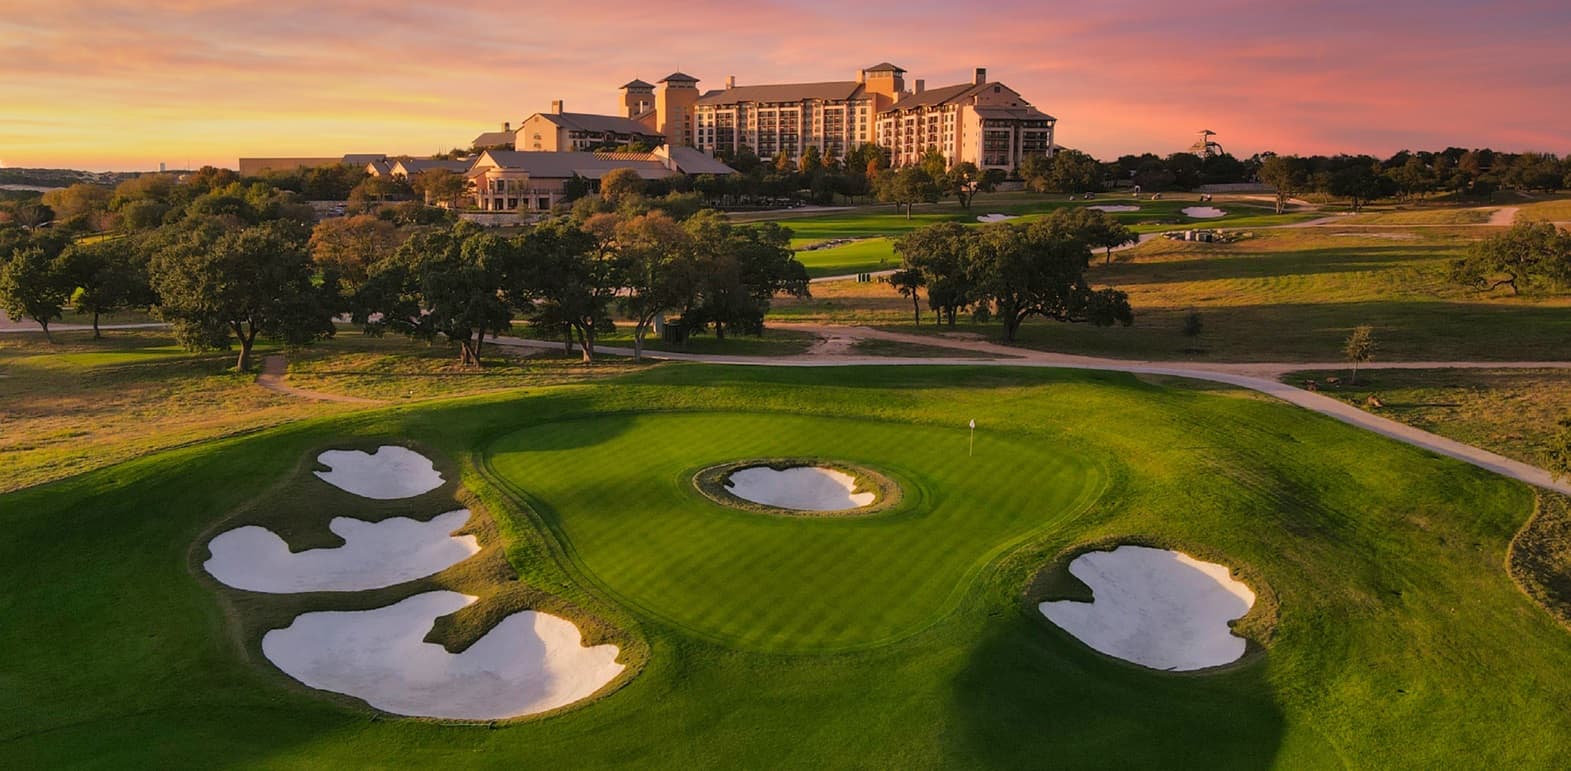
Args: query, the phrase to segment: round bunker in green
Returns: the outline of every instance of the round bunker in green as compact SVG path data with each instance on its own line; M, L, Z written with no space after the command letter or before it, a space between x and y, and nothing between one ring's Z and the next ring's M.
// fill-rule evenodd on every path
M873 646L913 634L952 610L983 566L1001 551L1035 533L1065 524L1098 497L1106 480L1099 466L1059 444L998 437L968 458L965 429L902 422L745 413L625 413L532 426L502 437L488 448L490 466L569 544L568 552L586 573L619 599L704 638L748 649L819 651ZM697 470L748 457L832 458L885 471L903 493L888 511L869 517L773 517L725 506L706 498L691 481Z

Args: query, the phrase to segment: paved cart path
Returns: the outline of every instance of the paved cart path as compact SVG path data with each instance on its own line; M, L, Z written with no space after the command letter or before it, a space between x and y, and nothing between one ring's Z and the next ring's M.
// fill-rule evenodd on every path
M646 358L731 365L831 367L838 366L1023 366L1115 371L1141 375L1167 376L1216 382L1252 390L1335 419L1438 454L1450 457L1534 486L1571 495L1571 480L1557 479L1546 470L1376 415L1341 401L1280 382L1270 375L1294 370L1345 366L1341 361L1331 364L1291 363L1192 365L1184 363L1143 362L1040 352L980 341L939 338L858 327L815 327L800 324L792 329L832 331L836 338L879 339L927 346L997 354L1000 358L941 357L923 358L809 354L777 357L741 356L645 351ZM1396 368L1571 368L1571 362L1402 362ZM562 343L500 336L493 341L502 345L560 350ZM631 356L631 349L600 346L595 350L610 355Z

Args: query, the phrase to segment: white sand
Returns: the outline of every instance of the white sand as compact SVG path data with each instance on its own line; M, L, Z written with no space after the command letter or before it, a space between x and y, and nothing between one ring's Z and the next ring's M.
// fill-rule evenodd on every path
M238 589L274 594L322 591L360 591L390 586L434 574L474 555L480 548L475 535L451 536L469 520L471 511L463 509L442 514L425 523L401 516L373 522L338 516L329 522L329 529L344 539L344 546L291 552L286 542L271 530L258 526L245 526L221 533L208 544L211 556L203 566L219 582Z
M462 653L450 654L440 645L422 642L436 619L469 605L477 598L449 591L436 591L416 595L387 607L368 611L304 613L289 626L267 632L262 641L263 654L284 672L311 687L354 696L383 711L400 715L471 720L503 719L544 712L586 698L614 679L625 667L615 661L619 651L615 645L583 646L580 632L571 621L529 610L509 615Z
M1225 211L1216 207L1206 206L1185 207L1180 212L1189 218L1201 219L1218 218L1226 215Z
M1128 205L1094 205L1085 208L1111 213L1116 213L1135 212L1140 210L1140 206Z
M989 223L999 222L1016 218L1015 216L998 213L989 213L991 214L979 215L977 218L978 222Z
M1245 616L1256 596L1244 583L1234 580L1225 566L1197 560L1179 552L1135 546L1122 546L1110 551L1089 552L1070 562L1070 573L1093 589L1093 602L1058 601L1040 603L1039 610L1049 619L1086 644L1102 653L1152 668L1164 670L1192 670L1223 665L1238 660L1245 651L1245 640L1232 634L1227 622Z
M319 462L330 467L331 471L314 473L328 483L354 494L371 499L387 500L411 497L431 491L443 485L443 478L428 458L401 446L390 445L381 447L371 454L355 450L332 450L321 453L318 457Z
M739 470L730 474L727 483L731 493L742 499L766 505L795 510L816 511L837 511L867 506L874 502L876 495L872 492L854 493L856 481L853 476L837 470L818 467L793 467L780 471L763 465Z

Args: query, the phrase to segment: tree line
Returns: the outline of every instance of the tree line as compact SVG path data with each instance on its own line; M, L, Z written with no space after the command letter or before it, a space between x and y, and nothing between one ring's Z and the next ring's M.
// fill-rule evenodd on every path
M1063 150L1049 158L1027 158L1017 173L1030 190L1075 194L1101 191L1115 185L1137 186L1145 192L1192 190L1203 185L1258 182L1277 189L1279 211L1290 197L1311 194L1348 199L1355 210L1374 200L1392 198L1411 200L1438 193L1485 197L1502 189L1531 190L1571 189L1571 159L1544 153L1506 153L1489 150L1452 147L1441 151L1402 151L1382 160L1371 155L1296 156L1265 152L1241 160L1227 154L1202 157L1189 153L1126 155L1107 163L1075 150Z
M451 341L465 365L479 365L484 337L509 331L515 317L523 317L541 333L578 343L585 361L593 361L597 337L614 328L613 309L632 319L637 356L656 320L668 314L683 333L760 333L772 299L779 295L807 296L808 276L789 246L790 231L775 224L736 225L714 211L667 210L628 185L615 185L601 198L605 209L551 219L509 236L459 220L447 211L412 204L317 223L299 194L262 183L231 183L201 192L161 187L141 198L166 208L155 227L109 238L74 238L64 229L0 225L0 302L10 316L35 320L46 333L68 305L95 316L115 310L146 307L166 322L180 343L191 350L239 349L237 368L247 369L258 338L302 345L335 334L334 319L347 313L370 334L399 333L418 339Z

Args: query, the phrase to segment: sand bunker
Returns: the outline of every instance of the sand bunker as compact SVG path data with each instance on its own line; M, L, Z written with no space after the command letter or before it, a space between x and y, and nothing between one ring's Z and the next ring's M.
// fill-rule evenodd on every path
M330 520L329 529L345 540L342 547L313 549L292 554L285 541L269 529L248 525L221 533L209 543L211 556L203 566L217 581L238 589L274 594L322 591L358 591L390 586L435 574L476 554L480 549L475 535L450 536L468 521L471 511L464 509L445 513L425 522L398 516L374 523L340 516Z
M1140 210L1140 206L1130 205L1093 205L1085 208L1111 213L1119 213L1136 212Z
M1233 579L1225 566L1197 560L1180 552L1134 546L1122 546L1110 551L1089 552L1072 560L1069 572L1092 589L1093 602L1060 601L1040 603L1039 610L1049 619L1086 644L1102 653L1152 668L1164 670L1192 670L1223 665L1237 660L1245 653L1245 640L1232 634L1227 622L1246 615L1256 597L1247 585Z
M583 646L581 634L573 622L531 610L509 615L462 653L450 654L440 645L422 642L436 619L469 605L477 598L449 591L436 591L416 595L381 609L349 612L312 612L299 615L289 627L269 631L261 641L264 655L286 673L308 686L358 697L377 709L400 715L467 720L507 719L547 711L587 698L619 675L624 667L615 660L620 650L614 645Z
M979 215L977 218L978 221L984 223L991 223L1000 222L1016 218L1015 216L998 213L989 213L991 214Z
M730 474L726 483L729 491L737 497L752 502L780 508L807 511L839 511L871 505L877 498L874 492L855 492L856 478L844 472L829 468L801 466L779 470L766 466L755 466L737 470Z
M1219 218L1225 216L1227 212L1219 208L1207 206L1185 207L1180 212L1184 215L1191 218L1200 219Z
M435 469L431 460L405 447L390 445L381 447L371 454L356 450L332 450L321 453L318 457L319 462L330 467L330 472L313 472L323 480L350 493L371 499L388 500L412 497L434 490L443 484L443 477Z

